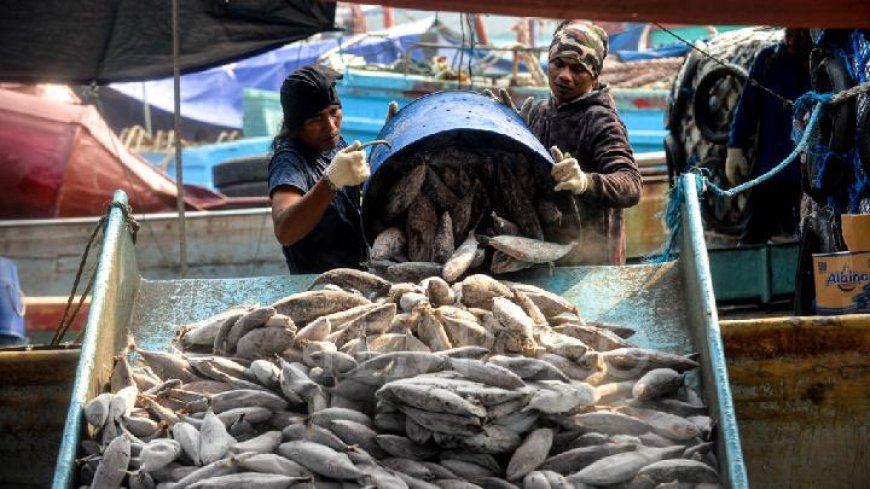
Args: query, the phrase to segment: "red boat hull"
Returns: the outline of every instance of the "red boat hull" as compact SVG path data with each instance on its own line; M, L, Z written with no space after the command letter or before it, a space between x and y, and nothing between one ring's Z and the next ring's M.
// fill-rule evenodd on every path
M163 212L176 210L176 186L173 180L124 147L93 106L65 104L42 97L0 89L0 219L23 219L103 215L114 191L119 188L126 191L134 212ZM226 197L205 188L190 186L185 195L186 208L193 210L212 209L226 205Z

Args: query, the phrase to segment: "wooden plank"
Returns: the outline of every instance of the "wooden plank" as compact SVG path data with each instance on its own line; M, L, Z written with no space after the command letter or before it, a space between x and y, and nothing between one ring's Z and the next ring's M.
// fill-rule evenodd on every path
M187 213L187 229L189 278L223 278L282 275L287 273L286 264L279 245L273 234L270 208ZM68 296L86 244L99 217L22 221L0 221L0 255L12 259L18 268L22 291L28 296ZM135 215L140 225L135 249L139 268L144 278L155 279L178 278L179 271L177 218L175 213ZM88 271L96 263L97 244L88 263ZM78 288L82 292L87 281L87 274Z
M870 314L825 317L789 317L752 320L721 321L721 326L734 401L751 487L863 488L870 479L870 466L866 462L870 456L870 426L867 422L870 417Z
M26 351L0 351L0 424L3 428L0 437L0 487L46 487L50 484L61 440L62 431L66 417L79 351L75 350Z
M28 335L35 333L51 333L55 331L67 306L68 297L54 296L44 297L24 297L23 301L25 308L25 328ZM90 298L86 298L84 303L78 313L69 329L70 332L79 332L86 320L90 303ZM76 295L70 308L69 315L74 311L80 299Z
M549 0L532 2L525 0L380 0L379 5L426 10L499 14L513 16L570 19L593 19L601 21L654 21L668 23L702 24L773 25L788 27L813 27L842 28L870 26L870 4L865 0L834 0L822 2L811 0L768 0L761 4L754 0L729 0L723 1L693 0L624 0L620 1L580 0ZM367 3L360 0L353 0L349 3Z

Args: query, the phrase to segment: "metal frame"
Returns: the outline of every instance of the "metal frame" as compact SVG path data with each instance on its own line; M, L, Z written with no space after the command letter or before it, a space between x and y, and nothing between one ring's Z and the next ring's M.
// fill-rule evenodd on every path
M748 485L720 335L698 201L688 198L684 208L680 259L674 262L620 266L559 267L554 269L535 269L509 278L544 287L579 305L582 314L588 318L637 326L636 343L681 353L696 351L701 354L701 379L690 375L689 382L701 382L711 415L717 421L719 462L724 485L733 489L747 489ZM173 325L206 317L225 309L229 305L255 302L268 303L286 295L306 289L314 277L308 275L212 280L146 280L139 277L133 243L121 210L113 207L107 226L90 310L54 479L53 489L70 489L74 481L74 461L83 427L82 407L108 380L114 354L124 348L128 333L145 349L168 349L174 333ZM685 175L680 182L688 195L694 195L696 175ZM116 202L126 202L124 192L116 192Z

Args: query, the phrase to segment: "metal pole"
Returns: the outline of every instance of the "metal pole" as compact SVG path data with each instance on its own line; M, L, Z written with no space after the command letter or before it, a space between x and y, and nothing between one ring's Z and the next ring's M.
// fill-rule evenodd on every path
M179 219L179 253L181 278L187 278L187 258L184 191L183 186L183 171L181 137L180 94L180 67L179 63L180 53L180 42L179 23L178 0L172 0L172 22L173 56L174 105L174 132L177 198L177 207Z
M536 18L528 18L527 22L528 22L529 41L528 44L531 47L535 47L536 43Z
M474 21L474 25L477 37L479 44L485 45L489 45L488 34L484 23L481 14L474 14L473 17Z
M383 28L386 29L394 27L394 9L391 7L383 7Z
M152 128L151 115L150 106L148 102L146 83L142 81L141 86L142 86L143 100L143 114L144 120L145 130L149 137L153 137Z

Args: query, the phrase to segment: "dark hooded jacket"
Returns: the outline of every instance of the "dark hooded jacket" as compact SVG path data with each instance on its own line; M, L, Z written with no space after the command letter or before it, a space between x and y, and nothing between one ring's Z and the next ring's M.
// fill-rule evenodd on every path
M561 224L549 238L564 243L573 241L578 243L565 261L569 264L623 264L625 260L625 233L622 209L636 205L641 197L641 177L628 141L625 125L617 114L614 100L607 85L601 85L591 92L567 103L559 104L552 98L534 105L529 115L529 127L546 148L554 146L576 158L582 170L591 177L589 188L583 195L575 196L569 192L555 192L557 203L563 215Z

